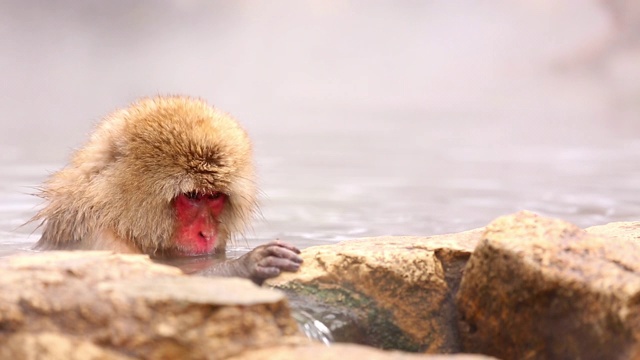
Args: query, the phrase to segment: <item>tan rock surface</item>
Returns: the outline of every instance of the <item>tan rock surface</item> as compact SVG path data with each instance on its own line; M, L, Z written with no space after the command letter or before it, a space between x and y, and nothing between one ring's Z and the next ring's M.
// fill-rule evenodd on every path
M640 309L638 303L640 296L640 247L638 243L590 234L571 224L559 220L546 218L527 212L499 218L490 224L467 265L458 295L458 303L462 318L460 330L465 351L485 353L504 359L627 359L640 358Z
M279 346L251 351L228 359L231 360L328 360L343 359L376 360L489 360L494 358L488 356L468 354L446 355L433 355L410 353L398 351L386 351L365 346L353 344L335 344L328 347L318 344L312 344L305 346Z
M436 353L457 351L460 347L456 326L456 313L454 298L461 276L462 270L483 230L473 230L464 233L426 237L382 237L346 241L335 245L319 246L306 249L302 252L304 263L298 273L287 273L266 283L299 295L298 304L312 303L320 307L326 306L328 315L342 314L353 321L349 326L358 328L344 330L345 333L358 332L347 340L388 348ZM341 330L333 328L335 334L339 341ZM326 323L332 323L321 318Z
M284 295L272 290L259 288L248 280L225 278L206 278L184 275L176 268L152 263L146 256L114 254L103 252L47 252L34 255L22 255L3 259L0 263L0 330L0 342L31 341L47 349L42 352L57 350L44 346L54 343L41 336L35 338L11 340L16 334L59 334L72 343L90 344L131 357L149 359L222 359L250 348L281 344L282 338L298 334L297 325L290 315Z
M134 358L109 350L100 347L88 341L53 333L17 333L5 336L0 341L0 359L41 360L41 359L52 360L133 360Z
M605 236L612 239L632 241L640 243L640 221L633 222L615 222L604 225L594 226L584 229L589 233L595 235Z

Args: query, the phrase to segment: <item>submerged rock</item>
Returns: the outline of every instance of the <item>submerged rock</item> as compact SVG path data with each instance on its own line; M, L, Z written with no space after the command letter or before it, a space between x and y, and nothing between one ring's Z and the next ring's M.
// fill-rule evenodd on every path
M228 278L206 278L184 275L176 268L152 263L146 255L118 255L105 252L47 252L34 255L23 255L6 258L0 262L0 354L16 355L10 358L84 358L105 359L109 358L170 359L223 359L249 349L300 341L296 322L292 318L284 295L276 291L257 287L248 280Z
M352 240L333 245L319 246L303 250L304 263L298 273L285 273L277 278L268 280L267 284L286 291L298 307L312 314L330 327L336 339L343 342L355 342L388 349L442 353L460 351L460 343L457 331L457 315L454 299L462 274L462 270L482 233L482 229L462 233L427 237L383 237Z
M633 359L640 357L640 242L627 240L639 237L638 223L594 228L587 232L564 221L546 218L527 212L522 212L500 218L489 225L465 270L458 297L458 302L461 315L460 329L466 351L485 353L504 359ZM602 235L625 228L624 237L619 232L617 238Z

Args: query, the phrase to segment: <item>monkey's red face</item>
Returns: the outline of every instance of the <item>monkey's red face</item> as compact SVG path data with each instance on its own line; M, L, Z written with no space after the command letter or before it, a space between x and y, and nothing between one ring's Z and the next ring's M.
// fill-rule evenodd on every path
M203 193L199 192L189 192L191 193L182 194L177 197L174 204L176 213L177 223L176 229L174 235L173 243L177 245L179 255L193 256L213 253L218 241L219 233L220 216L227 200L227 196L225 194L218 192Z

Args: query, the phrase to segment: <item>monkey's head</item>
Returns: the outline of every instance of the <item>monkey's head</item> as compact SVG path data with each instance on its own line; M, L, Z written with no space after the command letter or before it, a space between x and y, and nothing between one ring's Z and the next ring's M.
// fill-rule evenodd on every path
M82 176L84 181L76 181L78 187L71 199L76 213L84 217L85 231L74 230L79 233L90 231L94 227L110 232L145 253L161 255L195 255L208 254L223 249L230 236L242 233L256 208L256 189L251 144L246 133L233 118L207 105L204 101L182 97L159 97L142 100L123 110L115 112L102 121L86 146L77 152L71 165L57 175L58 179L71 176ZM56 187L55 176L49 185Z

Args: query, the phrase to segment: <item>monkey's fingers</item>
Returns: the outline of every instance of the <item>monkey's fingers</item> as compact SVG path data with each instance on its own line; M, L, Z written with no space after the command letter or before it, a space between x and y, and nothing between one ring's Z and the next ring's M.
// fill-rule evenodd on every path
M269 255L273 256L278 258L287 259L299 264L303 262L303 259L299 255L288 248L285 248L277 246L267 246L265 250L266 250Z
M281 240L273 240L266 244L266 246L276 246L288 249L292 251L297 254L301 252L298 248L288 243Z
M281 272L280 268L274 267L267 267L257 266L254 272L251 277L252 280L258 284L261 285L265 279L272 278L278 276Z
M277 268L281 270L293 272L297 271L301 264L288 259L271 256L264 258L257 264L257 268Z

